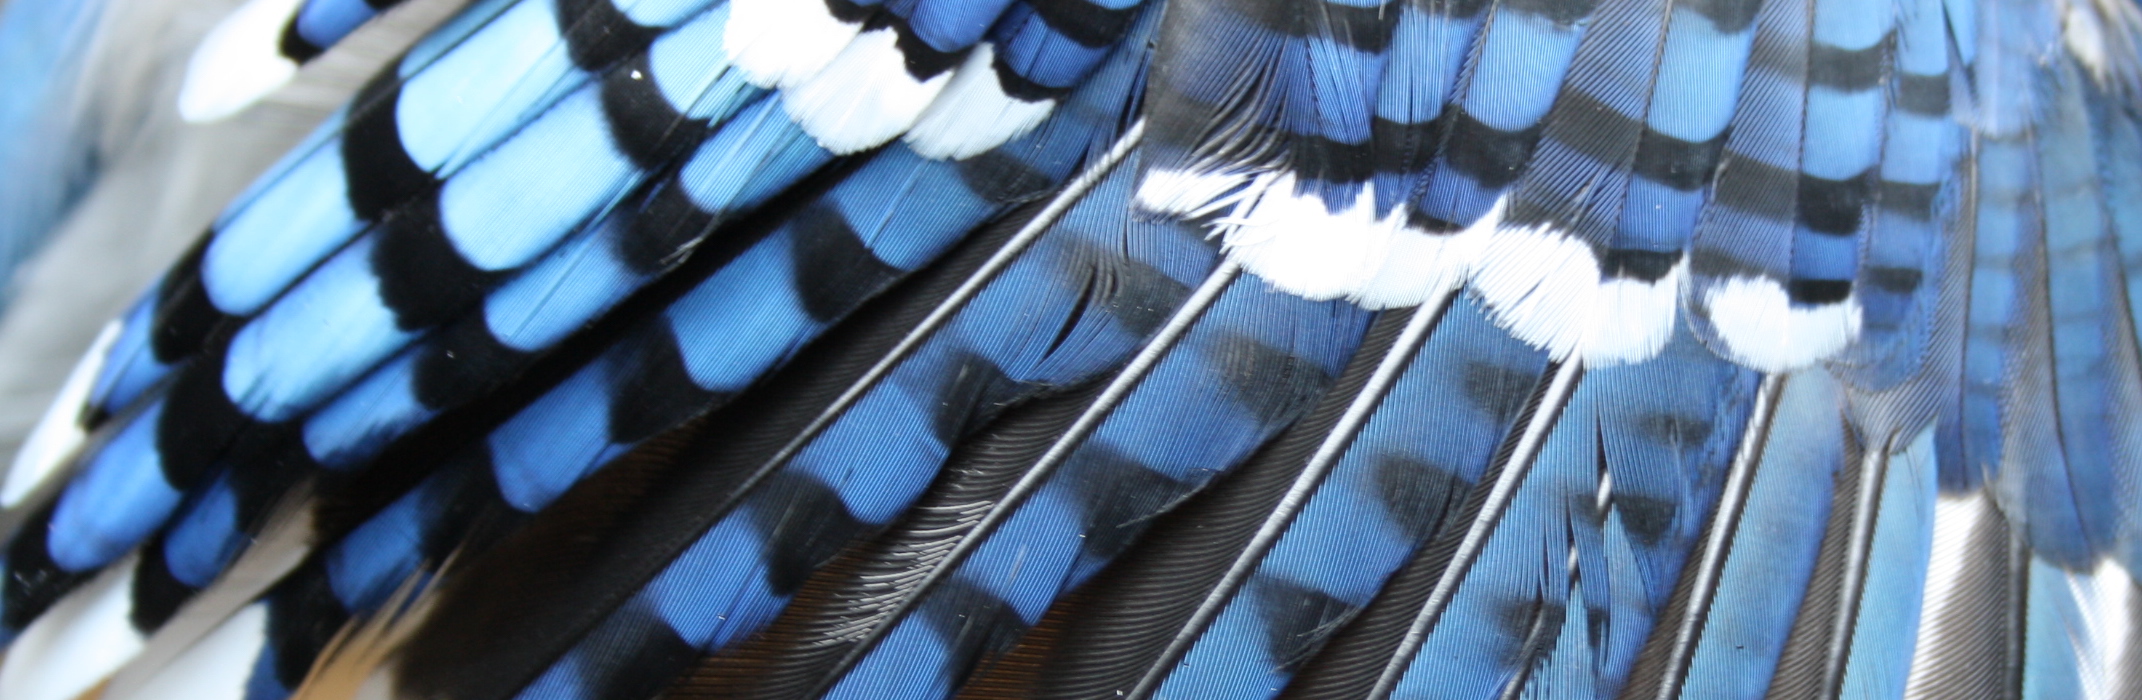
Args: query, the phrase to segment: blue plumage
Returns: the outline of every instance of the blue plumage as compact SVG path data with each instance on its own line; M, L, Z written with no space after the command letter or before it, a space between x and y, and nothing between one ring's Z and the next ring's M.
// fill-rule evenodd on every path
M1907 639L1920 629L1921 597L1928 573L1922 562L1932 557L1932 524L1939 481L1931 431L1921 434L1889 458L1882 481L1880 513L1870 550L1875 561L1890 564L1869 569L1865 585L1866 590L1851 635L1852 654L1844 671L1843 692L1863 696L1898 696L1905 691L1912 660Z
M1462 89L1462 96L1451 101L1462 110L1451 118L1447 144L1434 168L1435 175L1414 204L1419 213L1452 227L1463 227L1486 215L1507 185L1524 172L1524 164L1535 146L1541 118L1547 115L1585 32L1593 9L1589 3L1558 3L1529 9L1497 3L1482 30Z
M1258 571L1168 677L1157 697L1245 696L1283 685L1290 669L1317 649L1320 634L1368 603L1380 581L1447 525L1467 490L1481 479L1503 438L1523 408L1520 402L1545 366L1544 356L1516 340L1495 332L1478 305L1460 301L1444 313L1432 335L1348 451L1259 566ZM1419 418L1432 410L1440 414L1432 427L1423 426Z
M1118 554L1117 544L1135 538L1144 521L1230 468L1304 408L1303 399L1334 376L1366 319L1353 310L1292 300L1257 282L1245 279L1215 300L1167 360L1154 367L1090 437L1066 455L1061 468L992 533L935 589L909 594L926 596L827 692L833 697L874 697L893 692L948 696L962 680L1002 651L1006 636L1032 624L1061 596L1081 586ZM1276 387L1237 387L1217 393L1207 389L1243 365L1267 370ZM957 624L959 610L1000 609L1004 613L983 623ZM1131 171L1128 167L1103 188L1118 188L1126 204ZM1198 434L1195 443L1169 444L1168 434ZM1086 201L1108 204L1106 189ZM1170 275L1187 286L1196 280Z
M1695 697L1760 697L1767 688L1802 600L1773 594L1778 590L1803 590L1811 576L1831 505L1832 479L1843 463L1843 418L1835 410L1837 388L1834 380L1817 375L1800 375L1787 381L1779 392L1771 434L1815 437L1765 444L1746 494L1746 509L1727 541L1713 533L1711 543L1730 547L1717 574L1715 593L1701 619L1701 639L1691 651L1683 681L1668 680L1684 695Z
M206 237L116 324L0 488L9 540L0 595L0 695L33 700L168 695L269 700L340 692L415 698L1008 697L2065 697L2142 689L2132 573L2142 562L2142 210L2137 210L2142 13L2123 3L1988 0L479 0L430 30L211 223ZM234 114L398 4L393 0L296 0L248 7L196 52L178 112L195 121ZM49 221L53 209L1 203L0 221ZM33 174L70 187L87 171L53 160ZM29 16L9 7L0 41L19 41Z
M618 87L606 88L607 104L597 89L641 73L635 67L607 83L592 83L560 101L484 157L446 179L432 210L402 212L337 252L234 333L220 362L188 371L220 377L221 397L209 397L210 404L226 401L246 420L274 423L288 421L313 410L436 323L458 313L455 283L491 286L482 275L519 268L577 228L588 213L575 208L600 206L619 196L617 183L588 183L590 159L572 150L572 144L596 142L595 152L608 154L613 180L645 176L642 167L616 151L612 141L633 144L622 124L651 117L658 128L675 128L661 116L697 111L716 121L728 117L755 91L731 77L726 85L720 78L719 45L703 46L708 30L674 32L671 40L703 44L694 56L665 50L653 65L715 77L673 77L669 81L697 86L663 111L617 102ZM761 180L741 188L716 188L707 206L723 213L752 205L827 158L813 146L774 139L750 141L751 148L727 147L718 132L710 144L714 156L739 166L803 162L784 179ZM152 461L169 481L165 488L190 489L201 459L214 459L244 427L186 438L195 448L171 454L163 442L147 457L130 453L117 458L136 465L129 479L145 479ZM333 191L338 170L330 157L317 166L296 165L293 176L275 180L306 193ZM54 536L113 539L108 547L128 547L146 533L135 531L73 533L63 521ZM526 174L556 170L519 161L533 156L541 164L563 156L581 166L572 177L526 178ZM211 243L202 264L210 300L216 297L216 244ZM161 410L120 421L122 433L160 425ZM531 215L507 220L477 213L486 207ZM686 186L700 179L720 180L721 172L696 176L689 162L684 169ZM718 26L726 14L719 9L703 14L698 22ZM736 127L757 135L762 120L748 117ZM346 220L350 213L333 194L334 220ZM182 392L161 401L200 402L198 395ZM316 170L325 181L311 183L298 175ZM144 514L169 510L143 500ZM576 236L597 237L605 229L597 225ZM338 319L325 329L313 320L321 316ZM80 496L126 503L116 492L111 497ZM433 258L410 266L408 256ZM337 153L323 146L314 158ZM574 259L555 264L577 270ZM196 403L181 403L185 411L199 410ZM754 159L752 148L770 153ZM558 192L544 192L545 181Z

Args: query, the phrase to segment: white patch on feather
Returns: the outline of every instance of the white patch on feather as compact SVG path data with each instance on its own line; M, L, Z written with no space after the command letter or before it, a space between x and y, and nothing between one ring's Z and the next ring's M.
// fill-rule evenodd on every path
M105 685L103 700L156 699L193 696L160 692L162 678L174 664L199 663L192 658L193 649L212 634L221 633L230 619L252 604L301 563L312 550L318 531L315 525L311 489L299 488L281 498L267 517L264 529L216 581L178 609L175 615L149 637L142 652Z
M1141 211L1187 218L1203 216L1228 208L1240 198L1242 189L1250 185L1255 178L1249 174L1218 174L1187 170L1154 169L1144 172L1135 197L1135 204Z
M1348 298L1367 308L1378 309L1418 305L1464 283L1482 253L1488 238L1484 232L1470 229L1454 233L1430 233L1406 226L1392 235L1375 275Z
M832 16L826 4L819 0L731 0L730 15L724 28L723 47L732 65L752 84L765 88L785 88L794 86L817 75L827 67L858 34L862 24L843 22Z
M1588 317L1586 342L1579 354L1588 365L1599 366L1648 360L1662 350L1671 339L1686 273L1686 259L1677 263L1660 279L1648 282L1632 279L1613 279L1603 283L1593 302L1593 313Z
M268 605L264 602L257 602L241 609L158 670L153 676L136 688L142 698L185 698L199 700L243 700L246 696L246 686L257 658L267 641ZM131 697L108 692L101 700L130 700Z
M1655 282L1605 278L1590 245L1547 225L1502 226L1507 197L1475 226L1495 226L1471 283L1488 306L1495 321L1519 339L1545 350L1558 361L1575 355L1588 367L1639 362L1656 355L1671 338L1686 263L1679 263Z
M1849 345L1861 329L1862 316L1855 294L1837 303L1823 304L1808 308L1794 308L1784 288L1772 280L1751 277L1734 277L1707 290L1701 301L1729 359L1759 371L1774 373L1794 370L1824 359Z
M817 76L782 92L783 106L792 120L826 149L840 156L880 146L909 129L951 80L951 70L918 83L907 70L905 56L897 46L897 32L889 27L860 34Z
M299 66L279 52L283 29L295 15L302 0L252 0L229 15L210 31L192 54L178 96L178 114L187 122L200 123L217 121L243 110L291 80Z
M131 555L107 567L88 584L65 597L35 621L17 638L0 664L0 696L12 700L71 700L81 697L141 652L144 639L133 629L130 619L134 573L138 555Z
M1373 185L1363 185L1353 200L1334 211L1320 196L1298 193L1296 176L1288 170L1256 176L1248 184L1216 200L1227 205L1229 213L1215 221L1215 231L1222 239L1228 256L1281 290L1314 300L1343 299L1374 309L1419 305L1462 282L1477 249L1478 236L1469 231L1452 234L1433 234L1409 228L1403 206L1378 216ZM1185 193L1214 189L1220 183L1192 182Z
M10 508L20 504L58 474L61 468L76 452L86 437L79 418L98 375L107 361L113 345L122 333L122 322L115 320L107 323L70 373L50 406L26 438L7 473L4 485L0 485L0 507Z
M924 112L904 139L917 154L934 159L965 159L987 151L1024 134L1042 122L1057 104L1053 99L1029 102L1005 94L994 64L993 46L988 42L981 42L968 56L965 61L954 73L949 84Z
M1906 686L1906 698L1927 697L1942 679L1938 675L1940 650L1952 648L1943 637L1955 633L1942 622L1969 613L1971 598L1958 595L1974 567L1983 567L1988 563L1975 560L1972 544L1986 518L1995 516L1992 501L1983 489L1962 495L1939 495L1935 501L1929 562L1921 594L1921 613L1914 656Z
M2133 657L2136 651L2129 648L2132 621L2129 607L2137 585L2136 579L2112 558L2106 557L2090 573L2074 572L2067 575L2070 590L2081 612L2083 628L2070 633L2079 635L2076 641L2085 697L2091 700L2110 700L2134 697L2132 693L2142 688L2121 688L2119 670L2142 661Z
M1404 226L1404 213L1395 210L1380 218L1375 215L1373 192L1365 186L1355 201L1333 211L1321 197L1296 193L1296 178L1290 171L1260 175L1232 203L1231 211L1215 225L1229 257L1282 290L1313 300L1327 300L1353 296L1379 271L1395 237Z
M1159 169L1146 172L1135 198L1139 210L1188 219L1226 212L1212 224L1230 259L1282 290L1313 300L1344 299L1373 310L1419 305L1463 283L1486 238L1478 227L1454 233L1429 233L1406 225L1408 211L1402 206L1377 216L1373 184L1363 186L1352 201L1334 211L1320 196L1297 193L1297 177L1289 170L1250 175Z
M2106 29L2086 0L2071 0L2066 2L2062 16L2062 38L2069 52L2097 77L2101 79L2106 75L2107 62Z

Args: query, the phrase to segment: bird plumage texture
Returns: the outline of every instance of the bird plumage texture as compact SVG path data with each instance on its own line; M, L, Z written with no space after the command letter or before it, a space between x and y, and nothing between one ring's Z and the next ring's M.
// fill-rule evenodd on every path
M1098 698L2125 698L2142 687L2142 81L2142 9L2126 0L658 0L252 0L227 12L154 91L158 117L180 134L258 115L367 41L403 46L249 187L169 191L222 213L175 220L207 232L99 337L1 488L0 695L10 698ZM112 205L89 102L112 28L133 4L10 0L0 18L8 95L0 153L22 183L0 201L0 245L68 235ZM36 278L10 315L35 313Z

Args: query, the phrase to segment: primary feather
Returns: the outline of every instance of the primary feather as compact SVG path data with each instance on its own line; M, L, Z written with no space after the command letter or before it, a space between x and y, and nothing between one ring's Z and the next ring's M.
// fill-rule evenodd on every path
M0 694L13 697L802 698L1357 698L2128 697L2142 685L2142 288L2142 10L2120 0L478 0L443 19L217 216L200 242L104 334L7 477ZM206 34L175 93L177 117L220 120L421 8L385 0L253 0ZM101 175L58 135L78 122L54 111L4 111L6 159L39 185L0 200L0 236L36 235ZM62 68L87 13L17 0L0 17L0 47ZM0 83L24 95L69 95L78 73L9 71Z

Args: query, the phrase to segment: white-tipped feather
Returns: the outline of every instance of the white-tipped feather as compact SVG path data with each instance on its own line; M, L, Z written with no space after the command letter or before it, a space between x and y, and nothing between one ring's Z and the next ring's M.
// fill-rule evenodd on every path
M1378 216L1373 184L1365 184L1350 202L1333 209L1319 195L1297 193L1298 178L1290 171L1238 175L1162 169L1146 172L1135 199L1142 211L1188 218L1226 213L1214 222L1214 233L1222 238L1228 257L1280 289L1314 300L1343 298L1373 310L1418 305L1464 282L1486 239L1478 226L1455 233L1431 233L1406 226L1408 212L1402 205Z
M1605 279L1590 245L1546 226L1506 225L1507 198L1461 232L1431 233L1406 226L1407 212L1401 205L1378 216L1373 183L1360 187L1352 201L1333 208L1320 195L1297 192L1298 178L1289 170L1250 176L1161 169L1146 173L1136 197L1139 208L1154 213L1192 218L1226 211L1214 224L1229 257L1282 290L1314 300L1343 298L1373 310L1417 305L1467 281L1491 309L1498 324L1559 360L1577 356L1590 366L1637 362L1656 355L1670 339L1685 276L1685 263L1678 263L1659 280Z
M1599 264L1588 245L1547 225L1515 226L1502 224L1507 201L1506 197L1473 227L1491 229L1485 252L1470 283L1488 306L1496 322L1518 338L1546 350L1557 360L1569 358L1583 342L1591 325L1587 315L1600 288Z
M880 146L908 130L951 80L950 70L919 82L907 71L905 55L897 46L898 33L890 27L863 33L850 42L818 75L782 92L783 105L790 118L823 147L837 155L853 153Z
M752 84L766 88L787 88L820 74L858 34L862 24L843 22L833 16L825 3L819 0L733 0L729 5L731 14L724 28L723 45L732 65Z
M220 22L198 46L190 59L177 101L179 116L190 123L215 122L243 110L291 80L299 66L279 51L283 29L295 15L302 0L251 0Z
M317 533L307 488L285 496L268 517L268 525L218 579L177 610L176 614L150 636L140 654L109 681L104 690L103 700L143 699L198 696L163 692L167 677L178 666L202 663L244 663L243 672L250 674L253 655L241 660L229 655L207 657L196 651L199 645L231 643L235 640L209 641L213 635L238 633L244 629L242 623L233 628L232 618L257 604L268 589L301 564L310 551ZM233 672L229 667L212 673L217 674Z
M71 593L35 621L13 642L0 666L0 697L9 700L73 700L84 695L140 652L144 641L130 623L133 581L138 555L131 555L107 567L87 585Z
M2130 645L2132 621L2129 610L2137 583L2133 576L2113 559L2107 556L2090 572L2072 572L2068 574L2069 587L2081 611L2082 629L2074 630L2084 694L2088 700L2116 700L2136 697L2142 688L2121 687L2126 680L2120 670L2142 662Z
M133 688L131 693L107 691L100 700L150 700L156 698L185 698L191 700L243 700L246 696L246 685L257 658L267 641L268 605L262 602L244 607L161 668L144 683Z
M1592 311L1587 319L1586 341L1579 354L1588 365L1597 366L1644 361L1656 355L1671 340L1686 273L1685 261L1676 263L1662 278L1649 282L1625 278L1609 279L1601 283L1592 301Z
M1404 222L1404 213L1395 209L1380 218L1376 214L1372 187L1364 186L1355 201L1333 210L1321 197L1296 192L1297 180L1290 171L1260 175L1234 203L1229 213L1215 225L1230 258L1284 291L1315 300L1343 298L1358 292L1365 282L1376 276Z
M4 485L0 485L0 508L12 508L53 479L87 436L80 422L81 412L95 381L122 329L121 323L115 320L107 323L68 376L52 404L27 437L7 473Z
M1846 347L1859 333L1863 316L1855 294L1840 302L1797 308L1792 305L1785 289L1773 280L1749 277L1734 277L1705 291L1700 301L1724 347L1718 349L1728 358L1756 370L1768 373L1785 372L1811 365Z
M1367 308L1379 309L1418 305L1464 283L1482 253L1488 238L1484 231L1469 229L1454 233L1431 233L1405 226L1390 237L1388 247L1375 273L1348 298Z
M977 155L1022 135L1042 122L1057 104L1053 99L1030 102L1006 95L996 69L992 44L985 41L976 47L953 75L950 82L904 137L913 150L928 159L963 159Z
M1514 226L1502 224L1507 197L1474 227L1494 226L1472 282L1498 323L1518 338L1548 351L1558 361L1575 355L1590 367L1639 362L1657 354L1671 338L1684 272L1679 262L1665 276L1649 282L1604 276L1592 246L1548 225Z
M1243 191L1256 177L1250 174L1218 174L1187 170L1155 169L1144 172L1133 202L1143 212L1189 218L1202 216L1226 209L1242 198Z

